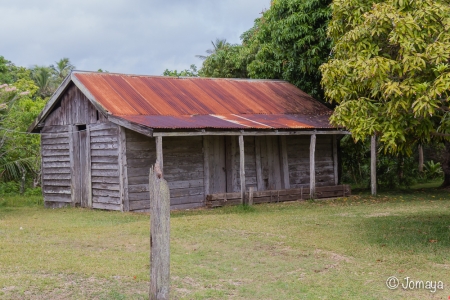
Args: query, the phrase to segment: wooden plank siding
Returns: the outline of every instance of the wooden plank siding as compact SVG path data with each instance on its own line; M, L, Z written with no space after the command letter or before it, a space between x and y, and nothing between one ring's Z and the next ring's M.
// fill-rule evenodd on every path
M46 207L59 207L70 204L72 202L71 195L71 173L70 166L69 143L69 139L68 126L55 126L53 127L47 127L42 130L41 139L42 178L42 189Z
M119 152L119 143L116 141L119 137L119 126L112 123L106 123L99 125L90 127L90 139L91 171L92 193L92 207L95 208L113 210L122 210L122 203L123 196L120 191Z

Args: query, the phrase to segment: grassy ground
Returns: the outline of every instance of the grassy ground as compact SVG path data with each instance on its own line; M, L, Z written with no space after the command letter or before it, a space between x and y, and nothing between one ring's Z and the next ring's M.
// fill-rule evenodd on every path
M208 210L173 212L171 218L171 267L172 299L447 299L450 293L450 195L447 190L420 190L383 193L377 197L362 194L330 201L301 202L259 205L250 208L236 207ZM26 206L20 197L0 197L0 299L147 299L149 260L149 215L70 208L54 210L41 208L39 197L28 198ZM402 283L405 276L415 280L443 281L444 289L434 293L424 289L405 290L401 289L389 290L385 282L389 276L397 276Z

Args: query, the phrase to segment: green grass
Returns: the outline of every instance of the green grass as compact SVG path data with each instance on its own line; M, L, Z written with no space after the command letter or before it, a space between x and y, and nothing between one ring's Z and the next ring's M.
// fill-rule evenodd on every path
M437 299L447 299L450 294L450 197L449 191L436 189L395 191L372 197L364 192L351 197L326 201L312 201L188 211L172 212L171 219L171 296L175 299ZM41 208L38 199L24 200L0 197L0 299L147 299L149 274L149 215L70 208L52 210ZM384 283L389 276L396 276L401 280L407 276L415 280L442 280L445 289L432 293L426 290L389 290Z

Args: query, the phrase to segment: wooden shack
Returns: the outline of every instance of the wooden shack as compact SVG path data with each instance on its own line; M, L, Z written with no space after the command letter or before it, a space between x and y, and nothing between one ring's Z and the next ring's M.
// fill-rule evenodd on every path
M205 206L207 202L219 205L235 199L243 200L250 187L263 199L277 200L316 197L321 188L321 195L336 195L350 192L338 184L338 156L337 141L346 132L330 126L328 119L332 111L294 86L284 81L161 77L73 71L56 91L28 131L41 133L42 177L42 189L46 207L58 207L69 205L121 211L144 211L149 209L148 176L150 167L158 160L170 188L172 209L184 209Z

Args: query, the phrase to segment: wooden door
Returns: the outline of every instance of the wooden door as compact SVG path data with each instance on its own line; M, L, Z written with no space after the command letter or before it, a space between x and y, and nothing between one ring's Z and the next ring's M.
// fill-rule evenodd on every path
M219 193L225 193L227 184L226 168L225 161L225 138L222 136L208 136L207 139L208 139L210 152L209 159L210 178L209 183L210 185L209 190L210 194Z
M72 166L72 189L74 205L79 205L82 207L92 207L91 198L91 181L90 170L91 166L90 159L90 137L89 132L84 124L78 126L74 126L74 130L72 133L72 156L71 160Z

